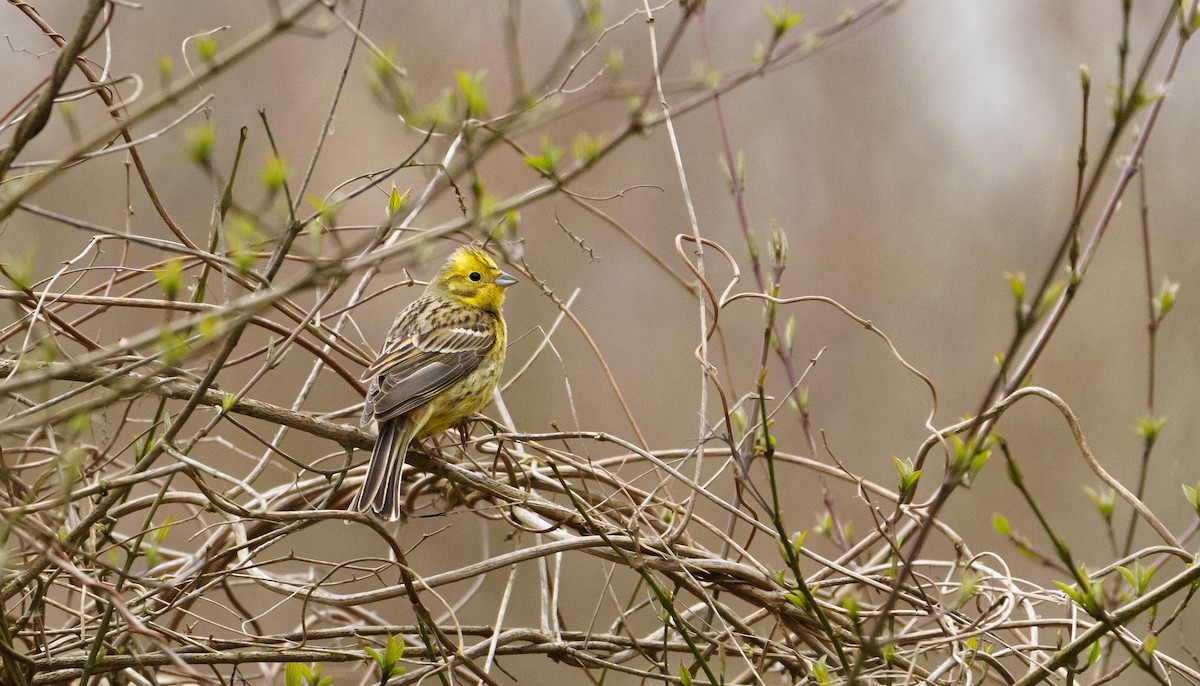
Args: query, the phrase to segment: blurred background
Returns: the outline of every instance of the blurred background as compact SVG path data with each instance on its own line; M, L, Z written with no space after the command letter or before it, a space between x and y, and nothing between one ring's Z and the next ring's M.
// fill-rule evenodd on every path
M746 244L722 164L723 140L744 157L747 214L764 258L772 221L787 234L789 249L781 296L825 295L874 323L937 388L936 427L977 411L1015 326L1007 275L1024 272L1032 288L1048 268L1073 210L1081 129L1081 64L1092 79L1088 146L1094 161L1110 129L1122 20L1120 0L1045 3L1032 0L909 0L830 39L804 58L750 80L720 98L720 116L712 101L674 116L675 131L700 233L730 250L743 270L736 291L755 291ZM572 308L596 342L651 448L686 448L696 445L701 370L693 355L700 327L696 299L617 230L559 194L520 207L519 244L530 269L563 300L579 289ZM351 37L346 27L318 11L287 34L134 130L138 136L160 129L209 93L209 109L140 148L167 208L196 242L207 239L220 189L185 154L186 132L210 117L216 129L215 160L227 173L242 125L250 130L238 185L241 202L257 208L265 199L257 171L271 154L257 111L264 110L295 184L320 133ZM1200 156L1200 88L1193 55L1185 54L1144 158L1154 288L1165 278L1180 282L1177 305L1159 329L1155 414L1170 418L1153 453L1145 502L1177 533L1196 519L1179 486L1200 480L1200 372L1196 171ZM1124 484L1136 484L1143 448L1133 428L1148 412L1148 299L1137 181L1111 224L1071 309L1035 369L1032 380L1070 403L1097 458ZM512 110L514 84L559 83L565 71L554 62L579 12L570 2L428 1L368 4L361 32L383 50L393 50L416 103L435 102L461 72L480 72L492 115ZM780 319L796 316L795 358L820 358L806 378L814 432L849 470L894 488L892 456L911 457L926 437L931 395L868 331L826 305L808 303L780 307ZM537 152L542 136L566 150L580 132L611 137L628 123L631 96L641 95L651 74L651 42L640 2L614 1L598 5L607 32L566 83L571 92L541 105L544 122L513 136L526 151ZM567 187L610 215L679 274L687 273L673 242L692 230L667 130L660 126L630 139ZM1061 415L1043 401L1025 400L998 423L1040 504L1081 561L1097 567L1113 559L1103 527L1083 488L1102 486L1083 462ZM221 50L271 18L270 3L212 2L120 6L110 29L113 74L140 73L147 96L159 89L163 57L175 79L200 60L187 37L211 31ZM635 438L585 339L564 321L547 350L503 396L519 431L579 428ZM423 139L371 93L369 51L357 51L308 194L325 198L347 179L402 162ZM760 2L713 2L682 37L663 75L669 102L677 106L717 79L754 67L755 46L769 42L772 28ZM125 160L117 154L67 172L30 202L118 230L130 223L140 233L171 238L135 182L127 216ZM956 493L944 514L972 550L1001 552L1017 574L1043 581L1061 576L1019 556L991 523L1002 512L1043 551L1050 550L995 456L969 490ZM762 306L746 299L724 308L712 359L735 397L752 391L762 346ZM44 36L12 6L1 7L0 89L8 101L38 85L55 58ZM8 255L33 251L38 274L47 275L87 246L88 233L20 213L0 228ZM413 553L425 574L480 554L463 539L505 550L506 538L460 516L416 522L400 538L408 546L449 522L458 537L434 537ZM530 357L560 311L528 278L509 291L510 375ZM515 149L498 145L478 166L479 183L496 199L512 199L541 182ZM51 159L72 146L73 127L95 131L107 118L93 98L75 107L73 123L58 113L21 159ZM419 194L435 168L406 169L344 207L338 222L346 226L378 224L391 183ZM791 529L812 528L825 513L818 481L807 471L788 472ZM431 275L452 244L439 241L386 263L374 286ZM401 288L358 309L362 344L379 345L395 312L418 293ZM1138 68L1170 2L1133 3L1128 70ZM291 358L253 397L288 405L310 364ZM362 541L339 523L309 531L330 557L360 555ZM323 413L361 400L342 380L328 374L305 410ZM792 2L791 9L807 14L795 37L836 24L848 3ZM1124 137L1082 227L1090 234L1142 117ZM780 451L809 456L799 420L785 409L775 427ZM865 531L874 525L852 488L834 485L839 517ZM412 222L416 229L434 229L461 217L454 197L441 196ZM75 3L42 3L37 10L64 35L78 21ZM109 316L100 335L158 324L158 316L135 312ZM683 13L670 2L654 11L660 53ZM713 287L723 290L731 271L710 251L705 264ZM337 448L295 438L291 454L313 460ZM450 140L439 136L417 155L422 163L441 160ZM463 621L489 622L495 603L479 599ZM771 358L770 385L778 399L788 391L778 360ZM515 34L519 48L519 75L507 45ZM1146 85L1157 93L1164 75L1157 68ZM352 22L360 6L350 2L338 10ZM1156 540L1143 524L1136 541L1147 546ZM263 214L286 222L281 203ZM600 458L605 446L575 446ZM103 62L104 41L87 54ZM1130 510L1118 504L1122 532ZM209 460L229 459L209 445ZM457 183L469 197L472 179Z

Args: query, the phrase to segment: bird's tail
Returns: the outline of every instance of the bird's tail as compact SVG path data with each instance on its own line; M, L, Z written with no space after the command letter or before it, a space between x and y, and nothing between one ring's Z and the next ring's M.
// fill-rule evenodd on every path
M380 423L378 436L369 465L366 477L350 508L360 512L370 511L390 521L399 520L402 514L402 503L400 495L401 475L409 446L420 425L397 418L384 421Z

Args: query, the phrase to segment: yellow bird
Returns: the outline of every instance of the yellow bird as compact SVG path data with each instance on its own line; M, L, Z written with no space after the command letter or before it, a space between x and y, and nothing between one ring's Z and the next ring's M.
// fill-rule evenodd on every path
M440 433L474 414L489 401L501 375L506 349L506 327L501 311L506 289L518 280L499 268L480 247L462 246L454 252L420 297L400 312L377 359L362 378L369 383L362 422L378 421L378 436L365 479L351 506L354 511L372 512L393 522L401 517L400 480L410 442Z

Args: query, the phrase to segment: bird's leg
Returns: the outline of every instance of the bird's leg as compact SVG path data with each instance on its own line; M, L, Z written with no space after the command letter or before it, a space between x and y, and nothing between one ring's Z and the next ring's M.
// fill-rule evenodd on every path
M469 441L470 437L468 430L468 426L469 418L459 423L457 427L458 429L460 440L460 446L465 456L467 442Z
M459 451L460 459L466 461L468 458L467 446L470 440L470 434L468 429L470 420L469 418L461 421L455 425L459 440Z

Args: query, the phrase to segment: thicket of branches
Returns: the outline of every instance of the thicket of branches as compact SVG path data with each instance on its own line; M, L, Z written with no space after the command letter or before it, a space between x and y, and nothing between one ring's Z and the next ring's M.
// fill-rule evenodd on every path
M119 683L506 683L519 674L587 683L1098 684L1138 672L1159 683L1200 682L1200 663L1176 632L1200 577L1186 543L1197 527L1176 531L1140 501L1146 481L1122 485L1093 456L1070 407L1051 390L1028 384L1030 374L1081 289L1118 203L1136 201L1141 159L1198 18L1195 0L1163 2L1151 43L1130 46L1128 8L1110 119L1086 122L1092 83L1082 72L1083 124L1075 205L1038 280L1012 279L1016 325L991 384L961 423L937 425L937 389L869 319L824 296L786 296L780 286L790 247L785 231L749 225L742 168L729 132L723 131L724 166L745 244L724 246L706 237L694 214L673 120L699 107L716 111L750 81L765 79L890 14L895 1L867 0L828 26L811 26L786 7L766 8L762 43L750 64L685 79L664 79L679 43L699 28L702 0L641 5L620 16L580 0L556 58L540 83L514 77L511 102L488 101L479 74L460 72L442 98L418 99L397 59L363 21L366 1L267 3L269 19L228 44L215 32L183 37L184 66L163 59L159 74L122 73L108 29L141 10L129 2L87 0L77 26L51 26L34 4L11 0L8 15L36 26L45 38L44 79L30 92L5 92L0 130L0 219L5 237L27 236L34 221L53 222L80 237L71 259L54 265L33 254L5 256L0 433L0 684ZM603 371L580 392L614 394L629 420L623 433L578 429L527 434L508 415L502 393L461 439L450 435L410 455L405 482L410 522L394 527L346 510L373 442L372 428L358 426L360 375L375 353L354 317L379 296L406 303L416 279L381 275L382 266L442 254L451 242L484 241L559 311L508 364L509 384L566 335L586 339ZM695 395L679 404L700 417L693 438L669 449L650 449L612 374L572 304L525 261L520 210L550 197L605 221L692 295L696 370ZM857 324L928 389L927 439L912 459L896 459L893 483L870 482L828 454L810 423L804 385L811 362L794 353L794 303L831 307ZM205 87L290 33L347 45L340 79L328 84L327 121L302 160L279 155L269 111L240 137L265 136L275 153L265 161L216 155ZM1074 559L1068 536L1045 520L996 424L1018 402L1050 404L1072 432L1082 457L1106 486L1092 494L1114 544L1110 565L1089 570ZM612 152L649 137L668 138L691 223L678 232L675 254L657 254L575 185ZM1019 533L998 517L996 528L1063 581L1050 587L1015 575L1006 556L973 550L942 514L983 469L1006 470L1043 529ZM344 89L367 88L415 141L388 169L363 169L333 188L312 187ZM90 168L116 158L126 162L129 194L150 199L155 211L116 226L54 210L49 193L86 193ZM155 191L166 170L149 168L138 154L153 146L179 146L211 182L210 225L181 226ZM784 475L798 473L843 486L819 532L803 533L812 510L781 493ZM414 520L437 514L514 542L502 552L466 549L437 526L414 538ZM516 154L541 180L509 198L492 196L481 165ZM541 133L589 107L628 102L607 128L558 144ZM614 32L639 34L657 62L649 74L622 73L606 48ZM754 344L728 344L721 316L751 306L764 314ZM1151 344L1176 295L1169 283L1147 290ZM56 121L71 131L66 148L43 160L28 147ZM454 565L431 570L411 561L416 545L455 550ZM341 560L323 543L354 533L376 552ZM1152 410L1141 426L1145 465L1162 427ZM802 426L805 442L781 444L772 432L783 421ZM838 516L864 513L874 525L852 536ZM728 359L755 360L753 378L731 378ZM371 226L339 219L362 206L384 219ZM515 27L509 25L511 73L521 74ZM840 554L819 554L805 536L827 537ZM467 605L486 608L487 623L460 621ZM1155 532L1155 545L1134 547L1136 527Z

